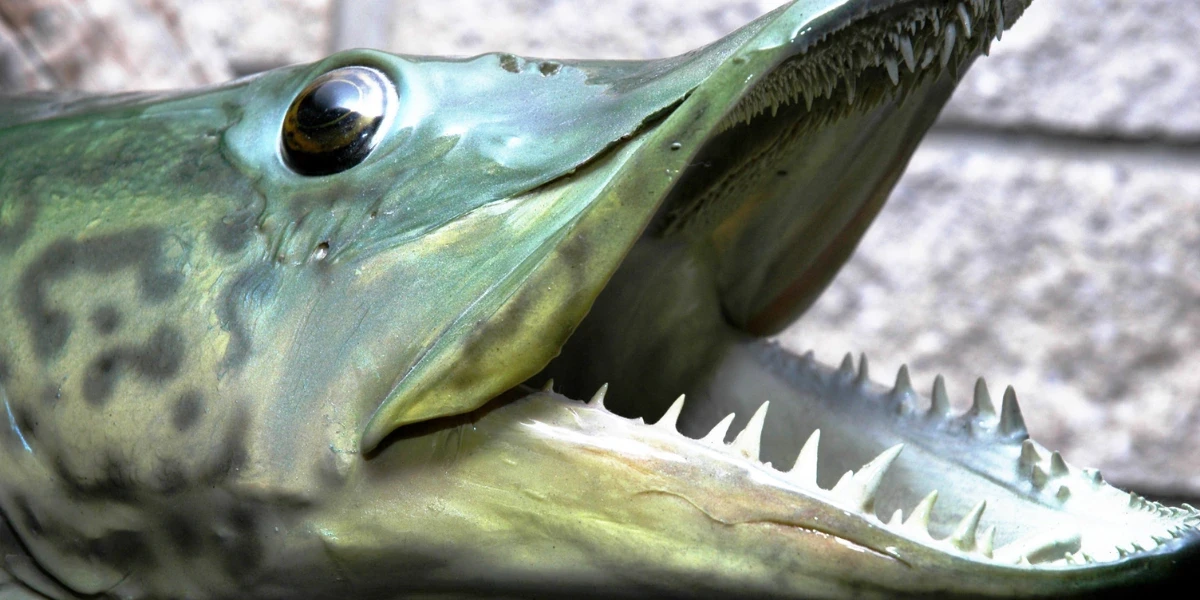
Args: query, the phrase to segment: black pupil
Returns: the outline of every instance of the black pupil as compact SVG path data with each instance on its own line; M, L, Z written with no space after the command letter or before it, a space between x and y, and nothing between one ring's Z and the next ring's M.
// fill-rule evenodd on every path
M358 88L346 80L332 80L319 85L310 93L303 96L297 111L297 123L303 129L320 129L332 126L339 120L359 112L355 109L361 95Z
M363 67L346 67L329 72L317 78L299 95L290 108L284 122L282 144L287 163L298 173L311 176L326 175L346 170L362 162L372 152L377 132L389 107L390 82L378 71Z

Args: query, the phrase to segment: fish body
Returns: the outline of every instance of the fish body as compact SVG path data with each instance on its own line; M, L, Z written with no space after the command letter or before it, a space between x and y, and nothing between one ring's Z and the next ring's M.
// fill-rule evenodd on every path
M173 94L12 99L0 121L0 516L0 598L394 598L422 596L711 596L1068 595L1162 580L1196 552L1196 510L1161 506L1115 488L1029 439L1012 390L997 400L980 384L969 413L954 416L940 384L926 399L914 390L904 369L890 387L872 383L865 360L829 368L762 341L807 309L851 253L962 72L1026 6L1018 1L798 0L693 53L655 61L562 61L493 54L453 59L352 51L218 86Z

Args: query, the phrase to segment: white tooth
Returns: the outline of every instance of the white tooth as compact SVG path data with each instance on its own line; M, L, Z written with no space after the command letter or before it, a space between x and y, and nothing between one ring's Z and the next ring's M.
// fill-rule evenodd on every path
M925 69L931 65L935 59L937 54L932 47L926 47L925 51L920 68Z
M853 105L856 98L856 83L854 75L848 71L845 78L847 89L847 104Z
M844 357L842 362L837 371L839 376L843 379L848 380L854 376L854 363L852 354L847 353Z
M996 530L995 526L989 526L984 532L977 545L977 550L985 557L990 558L993 556L994 548L994 543Z
M903 515L901 509L896 509L891 517L886 524L890 527L898 527L902 524L903 520Z
M910 72L915 72L917 67L913 48L911 40L909 37L901 35L899 39L899 48L903 59Z
M1023 471L1035 465L1041 461L1041 456L1032 440L1027 439L1022 442L1021 453L1019 459L1019 469Z
M553 392L554 380L553 378L549 378L544 384L541 389L541 391L546 392Z
M873 512L874 499L885 474L903 449L904 444L898 444L883 452L874 459L865 465L856 473L842 479L830 492L840 497L862 512Z
M817 465L820 430L816 429L810 436L803 446L791 471L788 472L788 479L798 485L812 489L819 489L817 485Z
M1027 538L1013 542L994 552L994 559L1001 562L1010 563L1017 563L1023 559L1032 564L1055 560L1067 553L1072 553L1080 550L1081 538L1077 532L1062 530L1040 534L1036 534Z
M604 400L608 389L608 385L606 382L597 390L588 403L591 406L596 408L605 409Z
M940 19L939 14L935 12L931 14L931 19L934 36L940 34Z
M1043 489L1049 480L1049 477L1040 465L1035 465L1032 469L1031 477L1030 478L1033 486L1037 489Z
M944 39L944 43L940 58L940 65L944 69L948 64L952 55L957 39L957 27L953 22L946 25L946 31Z
M685 395L681 394L671 405L659 420L652 426L674 433L678 433L677 425L685 400Z
M920 501L904 524L905 528L913 532L928 536L928 529L931 519L931 515L939 493L935 490L932 491Z
M1070 490L1066 485L1060 486L1055 496L1060 502L1064 502L1069 499L1070 495Z
M935 378L931 398L931 406L928 414L932 417L944 417L948 415L950 407L950 401L947 393L943 376L939 374Z
M976 540L976 531L980 521L982 514L986 507L986 501L981 501L966 515L965 515L949 538L950 543L959 549L965 551L969 551L975 548Z
M898 86L900 82L899 77L899 67L898 62L894 57L888 56L883 59L884 64L890 79L895 86Z
M1002 3L1002 0L995 0L994 4L993 13L995 21L995 35L997 40L1001 39L1005 25L1004 15Z
M1066 475L1068 472L1068 468L1064 460L1059 452L1056 451L1051 453L1050 466L1050 475L1054 477L1058 477Z
M904 400L916 393L912 385L907 365L902 365L898 370L894 385L889 394L892 401L896 403L898 408L903 405Z
M703 438L700 441L718 448L725 448L725 442L724 442L735 415L730 413L713 427L713 429Z
M757 462L761 451L761 439L769 402L764 402L756 411L749 420L747 424L731 444L731 448L742 456Z
M869 370L868 361L864 352L860 356L859 368L856 382L861 386L869 382Z
M996 413L994 404L991 398L984 378L981 377L977 379L974 390L973 403L970 413L973 417L981 418L989 420L995 417Z
M1028 436L1026 427L1013 387L1009 386L1005 391L1002 401L1000 414L999 429L1000 433L1011 436L1026 437Z
M957 10L958 16L962 24L964 36L968 39L971 38L972 34L971 19L966 7L961 1L957 6Z

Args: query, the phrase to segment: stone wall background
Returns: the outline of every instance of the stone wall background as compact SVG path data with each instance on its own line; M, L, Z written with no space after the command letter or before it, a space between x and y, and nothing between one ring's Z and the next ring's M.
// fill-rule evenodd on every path
M1021 21L973 67L854 258L811 312L781 336L782 343L798 350L815 349L820 360L835 362L846 352L867 352L876 378L886 380L904 362L923 389L941 372L962 410L976 375L992 381L994 396L1009 382L1016 387L1032 434L1077 464L1102 468L1109 480L1164 498L1200 498L1200 60L1200 4L1175 0L1036 0ZM111 27L133 26L113 17L112 4L129 4L194 37L208 67L158 77L143 67L155 57L125 57L127 77L32 80L36 87L83 85L95 89L178 86L182 75L200 82L321 57L332 49L366 45L404 53L471 54L495 50L554 57L642 58L675 54L708 42L782 3L778 0L221 0L128 0L124 2L60 2L77 10L108 11ZM0 31L0 57L7 48L30 49L4 9L52 0L0 0L0 22L16 33Z

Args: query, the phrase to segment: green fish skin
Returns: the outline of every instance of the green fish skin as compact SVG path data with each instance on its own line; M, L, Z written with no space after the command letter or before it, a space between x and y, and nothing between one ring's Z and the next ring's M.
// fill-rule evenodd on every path
M1088 597L1160 585L1197 565L1200 512L1161 505L1122 491L1029 438L1012 388L995 399L981 380L968 413L954 415L940 379L927 396L915 391L904 368L890 386L872 382L865 358L830 368L766 341L809 307L853 251L962 73L1024 11L1028 0L796 0L708 46L675 58L646 61L544 60L497 53L468 58L410 57L360 49L217 86L169 94L28 96L0 101L0 599L595 597Z

